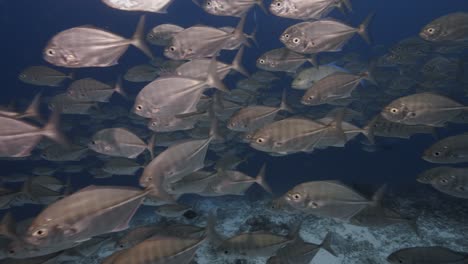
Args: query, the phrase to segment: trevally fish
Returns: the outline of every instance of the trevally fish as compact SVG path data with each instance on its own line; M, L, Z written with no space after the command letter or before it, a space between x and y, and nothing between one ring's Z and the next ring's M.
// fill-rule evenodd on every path
M208 13L213 15L222 16L226 16L241 17L245 15L255 4L260 6L264 11L266 9L263 5L263 0L204 0L204 2L200 4L197 1L196 3L201 7Z
M460 134L462 135L451 136L440 140L425 150L422 158L429 162L442 164L459 163L468 162L468 134Z
M447 264L456 263L463 264L468 262L468 253L462 252L457 252L447 248L438 246L434 246L430 247L414 247L401 249L394 252L387 257L387 261L392 264L408 263L409 264Z
M83 79L77 80L70 84L67 90L67 95L72 98L78 101L83 102L108 102L111 96L116 92L124 96L126 96L125 92L122 90L120 78L114 87L96 80L92 78L85 78Z
M286 48L280 48L278 49L270 50L258 58L256 64L257 67L263 70L271 71L275 71L296 72L297 69L306 62L308 62L315 66L317 65L315 57L307 57L303 55L297 53Z
M293 89L305 90L310 88L313 84L322 79L336 72L347 72L347 70L333 65L321 65L317 67L306 68L300 71L295 77L291 85Z
M294 19L305 20L317 20L322 18L326 16L336 7L342 9L343 5L347 7L351 12L352 10L351 3L347 0L274 0L270 5L269 9L271 13L277 16L282 17Z
M145 16L141 16L135 34L130 40L101 29L89 26L82 26L69 29L56 34L49 42L44 50L43 55L44 59L53 65L71 68L94 67L108 67L118 64L118 60L126 51L130 45L134 45L145 53L148 57L153 58L151 51L144 42L143 37L143 33L145 21Z
M458 168L452 167L442 166L440 167L432 168L422 173L417 177L417 181L425 184L429 184L437 190L448 195L459 198L468 199L468 168Z
M151 138L148 144L143 141L137 136L131 132L123 128L109 128L98 131L94 134L91 141L88 145L90 149L99 153L106 155L118 157L135 158L147 149L153 158L154 153L153 152L155 138L154 134Z
M73 72L68 75L56 70L46 66L30 66L25 69L19 74L18 78L23 82L34 85L42 86L46 86L57 87L62 85L65 80L74 78Z
M433 42L464 42L468 41L468 12L458 12L445 15L434 20L424 27L418 35L425 40Z
M171 43L171 40L174 35L184 30L184 28L177 25L171 24L162 24L155 27L147 34L146 39L150 44L161 46L166 46Z
M167 9L174 0L103 0L101 1L110 7L121 10L128 11L142 11L158 13L167 13Z
M312 54L322 52L334 52L341 51L344 45L357 33L366 40L366 42L370 43L369 37L367 34L367 28L374 14L370 14L358 28L354 28L336 20L330 19L326 19L310 22L303 22L292 26L288 28L281 34L280 41L288 48L296 52L308 54Z
M390 121L410 125L424 125L437 127L441 127L464 111L468 109L467 107L451 99L441 95L425 92L427 93L419 93L399 98L393 101L384 108L381 113L382 116Z

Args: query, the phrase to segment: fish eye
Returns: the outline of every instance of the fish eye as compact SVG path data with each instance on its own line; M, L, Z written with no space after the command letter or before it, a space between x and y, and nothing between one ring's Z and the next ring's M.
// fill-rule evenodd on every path
M435 152L433 152L433 156L437 157L441 155L441 152L437 151Z
M282 3L281 2L277 2L276 5L277 7L281 7Z
M45 229L40 229L36 231L33 234L33 236L38 237L43 237L47 235L47 230Z
M261 64L265 64L265 60L264 59L260 59L259 62Z
M153 127L156 127L157 126L157 122L155 121L151 123L152 128Z
M296 193L292 195L292 198L297 201L298 200L302 197L301 196L299 193Z
M294 43L298 44L300 41L300 39L298 38L294 38L293 41ZM312 42L312 45L314 45L314 42Z
M7 252L11 255L12 255L16 253L17 252L13 249L11 249Z
M47 55L51 56L55 56L56 53L54 49L49 49L46 51Z
M170 49L169 50L173 52L177 49L173 46L172 46L168 48Z
M430 34L431 34L435 33L435 29L433 28L429 28L425 30L427 31L426 32Z
M96 145L98 143L95 141L91 141L92 146L93 145Z
M395 114L399 112L400 111L396 108L391 108L390 111L391 113Z
M255 141L258 143L260 143L260 144L265 142L265 139L263 138L259 138Z
M26 74L22 73L24 74L20 74L19 76L21 79L25 79L27 77Z
M211 6L211 1L209 1L205 4L207 4L207 6Z
M230 251L226 250L225 249L224 254L229 254L229 252Z
M448 182L448 180L444 178L445 179L441 179L440 182L443 184L447 184Z
M141 111L143 108L143 106L141 105L137 105L136 108L137 111Z
M285 39L286 38L289 39L290 35L289 34L285 34L283 35Z
M460 191L464 191L462 192L466 191L465 187L461 186L459 186L456 188Z
M124 248L124 245L122 244L119 245L120 248Z
M308 97L308 100L312 100L316 97L312 95Z

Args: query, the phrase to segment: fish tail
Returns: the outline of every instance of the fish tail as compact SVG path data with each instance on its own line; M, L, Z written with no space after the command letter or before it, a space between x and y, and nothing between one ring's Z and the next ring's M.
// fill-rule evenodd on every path
M244 52L244 46L242 46L237 53L231 65L231 68L238 72L247 77L249 77L249 74L242 64L242 59Z
M212 102L209 107L209 115L211 122L209 136L212 139L220 141L222 141L225 139L220 135L219 131L219 127L218 120L215 114L213 104Z
M34 98L28 107L25 111L21 116L22 117L29 117L37 119L42 122L39 111L40 105L41 93L38 93Z
M319 64L317 56L317 54L313 54L307 57L307 61L313 65L314 67L319 68Z
M154 132L153 134L148 142L147 148L150 153L151 160L154 159L154 150L156 142L156 135Z
M76 78L76 71L74 70L72 70L67 77L68 79L73 80Z
M346 110L347 109L343 108L335 115L334 120L327 126L334 126L336 129L336 131L343 142L346 143L347 141L346 135L343 129L342 128L342 124L343 120Z
M56 142L65 146L68 146L69 144L64 136L59 130L59 126L60 114L61 116L60 110L56 109L52 114L47 124L43 127L42 132L43 130L43 135L55 141Z
M145 42L144 37L144 29L145 25L146 17L145 15L142 15L139 20L137 27L133 36L132 35L131 44L133 45L142 51L146 55L151 59L154 59L152 52Z
M250 47L251 46L244 34L244 28L246 21L246 14L244 14L232 34L236 39L241 40L242 40L242 43L248 47Z
M256 38L257 30L257 25L255 22L255 26L254 29L249 36L248 34L247 37L248 38L254 43L256 47L259 47L259 44Z
M372 13L368 15L364 21L359 25L357 33L369 44L371 44L371 40L368 34L368 27L371 21L375 14L373 11Z
M19 239L18 236L16 232L16 223L12 215L12 213L8 211L3 217L0 223L0 235L2 235L13 240L15 240Z
M320 248L324 249L325 250L334 256L337 257L337 256L336 252L332 249L331 245L332 239L332 234L330 231L323 240L321 244L320 243Z
M373 145L375 145L375 136L374 131L375 133L374 126L374 125L377 120L376 118L375 120L373 120L367 125L361 130L363 130L362 132L369 142Z
M213 57L209 66L209 70L206 81L206 84L212 87L224 92L229 93L229 90L219 78L217 71L217 62L216 57Z
M282 98L279 110L283 110L291 113L294 112L291 108L287 103L287 88L284 88L282 94Z
M265 179L266 173L266 164L263 164L260 170L255 179L255 182L261 186L264 190L271 194L272 192L272 190L268 183L266 181L266 177Z
M384 184L375 192L372 198L371 205L372 206L380 206L384 195L387 188L387 184Z
M353 12L353 10L351 2L348 0L341 0L340 5L342 5L346 6L346 7L349 12Z
M300 237L300 232L303 221L301 220L298 221L298 222L294 224L292 228L290 230L289 234L286 236L292 241L298 241L302 240L301 235Z
M256 0L255 3L256 4L259 6L262 11L266 14L268 14L268 12L266 8L263 3L263 0Z
M197 0L192 0L193 3L199 7L202 8L202 7L201 3Z
M129 98L127 93L124 90L122 84L122 76L119 75L118 77L114 88L115 92L116 92L122 96L127 99Z

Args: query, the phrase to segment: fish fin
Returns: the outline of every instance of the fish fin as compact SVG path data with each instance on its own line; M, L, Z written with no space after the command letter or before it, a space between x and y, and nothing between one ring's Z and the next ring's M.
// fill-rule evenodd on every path
M176 203L177 198L170 194L166 192L162 186L157 187L153 186L150 186L147 190L150 192L146 195L160 200L166 201L170 203Z
M219 78L217 71L217 62L216 57L213 57L211 61L209 66L209 70L205 83L211 87L212 87L224 92L229 93L229 90Z
M349 12L353 12L353 10L351 2L348 0L341 0L341 3L339 4L345 5L343 6L347 6L346 7Z
M376 191L372 197L372 199L371 206L375 207L377 206L381 206L382 200L384 196L385 192L387 188L387 184L384 184Z
M279 109L279 110L283 110L289 112L289 113L293 113L294 112L291 108L287 103L287 88L284 88L282 94L282 98L281 103Z
M255 182L261 186L264 190L271 194L272 193L273 193L271 188L267 182L265 177L266 175L266 164L267 163L263 164L260 170L255 179Z
M262 11L266 14L268 14L268 12L263 3L263 0L256 0L255 3L255 4L259 6Z
M324 249L325 250L334 256L337 257L337 256L336 252L332 249L331 245L332 239L332 234L330 231L323 240L321 244L320 243L320 248Z
M197 0L192 0L193 3L199 7L202 8L202 7L201 3Z
M216 223L217 221L215 213L212 211L208 214L207 220L207 224L206 229L207 237L210 242L214 247L217 247L226 239L220 235L216 230Z
M371 44L371 40L368 34L368 30L367 30L370 23L375 14L373 11L372 13L368 15L364 21L359 25L357 33L369 44Z
M175 115L174 117L181 119L188 118L196 116L205 114L207 112L205 111L195 111L197 112L184 113Z
M250 47L250 44L244 34L244 28L246 20L246 14L244 14L232 34L235 38L242 41L242 43L248 47Z
M16 232L16 223L11 212L9 210L3 217L0 223L0 235L4 236L13 240L17 240L18 236Z
M41 93L38 93L34 98L28 107L21 116L22 117L29 117L40 120L41 122L41 119L39 111L40 105Z
M236 71L247 77L249 77L249 74L247 70L243 67L242 63L242 59L244 52L244 46L242 46L237 53L231 65L231 68Z
M114 90L119 94L125 98L125 99L129 99L128 95L127 94L124 90L122 86L123 81L122 80L122 76L119 75L115 84Z
M154 59L152 52L148 46L145 42L145 37L144 30L146 18L146 15L142 15L139 20L137 27L133 36L132 37L131 41L132 45L133 45L142 51L146 55L151 59Z
M329 127L333 126L337 129L335 130L343 141L345 145L347 141L346 135L342 128L342 124L346 110L346 108L345 108L338 111L337 112L333 120L333 121L326 125Z
M151 160L154 159L154 150L156 142L156 135L154 132L153 134L148 142L147 148L150 153Z
M211 120L210 130L209 133L209 137L211 140L220 141L224 141L224 139L222 135L220 135L218 127L219 126L217 117L216 116L214 110L213 103L211 103L209 107L209 116Z
M317 54L314 54L310 55L306 57L307 61L313 65L315 67L319 68L319 64L317 56Z
M247 35L247 39L248 37L254 44L258 49L259 45L259 44L256 38L257 30L257 24L255 24L254 30L250 33L252 34Z
M43 135L64 146L69 146L69 144L64 136L59 130L59 122L61 113L60 110L55 109L57 110L53 111L51 116L47 124L43 127L42 131Z
M76 71L74 70L72 70L67 76L68 79L73 80L76 78Z

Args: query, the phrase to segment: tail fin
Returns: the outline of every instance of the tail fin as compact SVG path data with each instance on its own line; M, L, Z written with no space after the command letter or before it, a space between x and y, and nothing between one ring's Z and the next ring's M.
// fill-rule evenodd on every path
M255 3L256 4L260 7L265 14L268 14L268 12L263 3L263 0L256 0Z
M320 249L321 248L325 250L331 254L336 257L337 255L335 251L331 248L332 237L332 233L329 232L324 239L320 245Z
M371 206L381 206L381 203L384 195L387 188L387 184L384 184L375 192L372 198L372 202Z
M371 44L371 42L367 29L373 17L374 17L375 13L374 12L367 16L367 18L359 25L357 33L369 44Z
M272 193L272 189L271 188L266 181L265 177L266 175L266 164L264 164L261 168L258 174L255 179L255 182L261 186L264 190L271 194Z
M199 7L202 8L202 7L201 3L197 0L192 0L193 3Z
M211 87L212 87L224 92L229 93L229 90L219 78L217 71L217 63L216 57L213 57L210 63L209 70L205 83Z
M153 134L148 142L147 148L150 153L151 160L154 159L154 151L156 140L156 134Z
M220 141L224 141L224 138L219 134L218 125L218 120L215 114L214 109L213 102L212 102L209 107L209 116L211 120L211 124L210 128L209 137L211 140Z
M315 67L319 68L319 64L317 56L317 54L313 54L307 57L307 61L309 61L309 63L310 63Z
M24 113L19 116L20 118L25 117L38 118L40 121L40 118L41 120L39 111L40 103L41 93L40 93L36 95L33 100L25 111Z
M136 30L133 36L132 35L131 44L133 45L142 51L146 55L151 59L155 59L150 49L145 42L144 28L145 26L146 16L142 15L139 20Z
M280 106L279 110L282 110L292 113L293 111L287 103L287 88L284 88L283 90L281 103Z
M348 0L341 0L341 3L339 4L343 4L347 8L349 12L353 12L353 9L350 1Z
M4 236L11 239L12 240L17 240L18 238L18 236L16 232L16 224L11 212L7 212L3 217L0 224L0 235Z
M253 43L254 43L256 47L259 47L259 44L256 38L257 30L257 25L255 25L255 27L251 34L246 36L248 37L247 38L251 39Z
M76 72L77 71L73 70L68 74L67 78L71 79L69 80L74 80L76 77Z
M43 127L42 131L43 135L49 138L62 145L67 146L69 145L67 141L63 135L59 130L59 124L60 116L61 114L59 109L56 109L52 114L48 122L45 127Z
M127 94L123 89L122 84L123 80L122 82L122 76L119 75L118 77L114 88L115 92L119 93L122 96L126 99L128 99L129 98Z
M302 224L302 220L298 221L300 222L295 223L291 229L290 230L289 234L286 236L292 241L299 241L303 239L300 236L300 232Z
M242 59L244 52L244 46L242 46L237 53L231 65L231 68L238 72L247 77L249 77L249 74L247 70L243 67L242 63Z
M246 14L244 14L238 24L236 28L233 32L232 35L233 35L235 39L239 40L245 45L249 47L250 47L250 44L244 34L244 28L246 20Z

